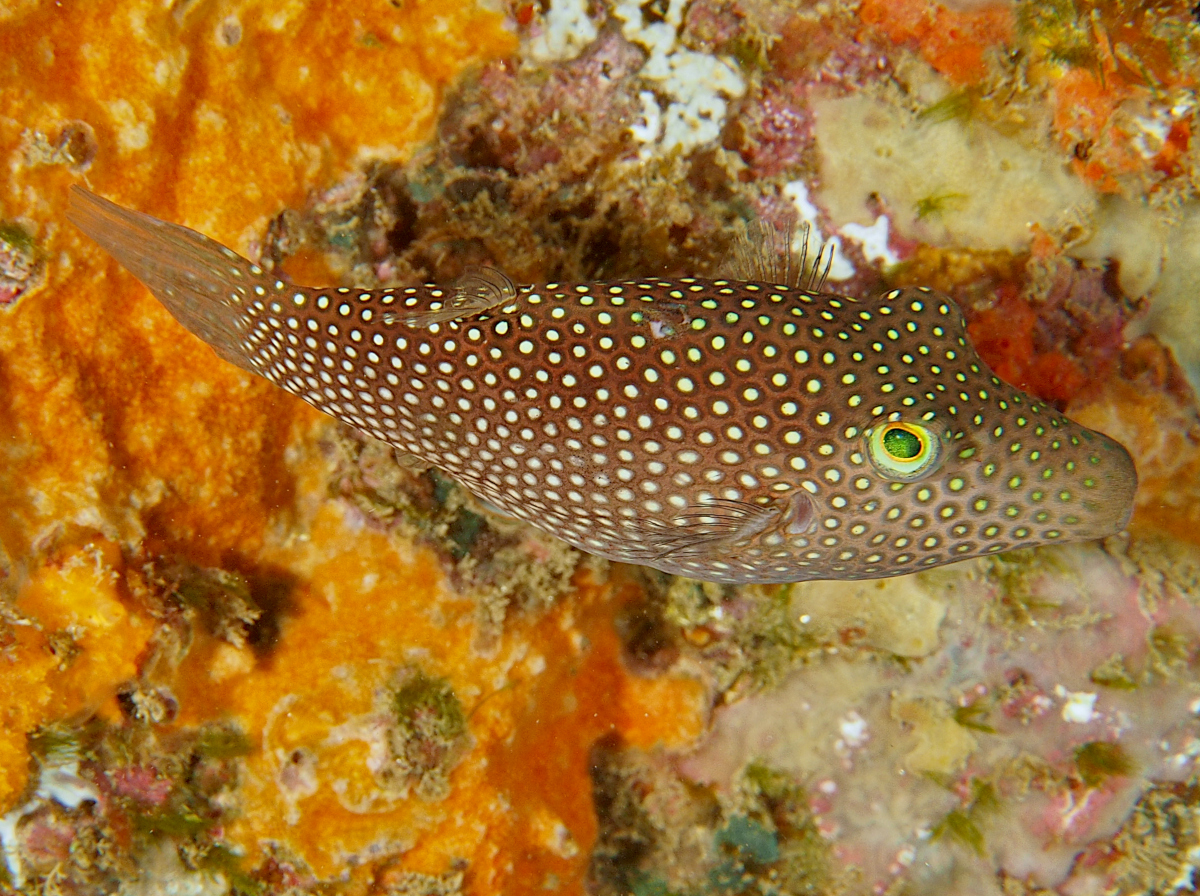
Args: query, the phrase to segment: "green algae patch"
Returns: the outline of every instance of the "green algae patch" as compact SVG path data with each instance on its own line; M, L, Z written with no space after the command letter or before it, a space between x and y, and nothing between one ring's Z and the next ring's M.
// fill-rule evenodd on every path
M780 854L778 838L775 833L756 820L744 815L733 815L724 827L716 832L716 844L720 848L734 852L741 861L762 864L769 864L779 860Z
M461 702L446 679L432 677L417 669L410 669L403 673L390 702L394 721L388 733L390 761L382 776L403 788L411 785L419 796L431 800L444 798L449 792L448 775L465 753L468 743L467 723Z
M1086 7L1082 8L1072 0L1038 0L1038 2L1024 2L1018 7L1017 22L1019 31L1045 52L1054 61L1075 67L1090 69L1101 72L1099 53L1096 42L1094 23L1089 16Z
M467 730L461 704L446 679L432 678L420 672L416 672L399 688L393 699L393 707L399 725L415 729L422 728L439 737L450 739L461 736Z
M0 221L0 311L14 307L19 299L26 297L45 283L45 263L44 254L34 237L20 224L10 221Z
M969 848L979 856L984 856L984 835L969 813L961 810L952 810L934 827L932 832L935 839L949 838Z
M1098 787L1106 780L1112 777L1129 776L1135 769L1135 764L1123 747L1115 743L1100 741L1092 741L1077 747L1074 752L1074 760L1077 772L1085 785L1092 788Z
M253 877L244 870L243 859L226 847L217 845L202 855L195 863L197 869L221 875L228 881L231 892L237 896L261 896L269 891L268 884Z
M1089 675L1089 680L1098 685L1116 690L1135 690L1138 686L1137 682L1133 676L1126 667L1124 659L1120 654L1115 654L1091 671Z
M189 618L194 618L206 631L236 647L241 647L246 644L256 623L263 617L264 613L252 594L249 581L242 575L222 569L201 567L180 558L165 558L156 560L147 566L148 579L152 585L158 588L167 602L177 603Z
M212 724L201 729L196 739L195 750L200 756L216 759L229 759L248 755L253 748L251 741L244 733L232 725Z
M942 123L956 119L969 119L972 114L976 100L976 96L973 91L964 89L950 93L938 101L927 106L918 113L917 119L934 123Z
M33 252L35 248L34 238L20 225L14 222L0 221L0 242L6 245L10 250L29 253Z
M731 816L725 825L726 837L735 830L740 832L741 851L761 865L757 892L771 892L775 885L779 891L791 894L823 894L837 890L831 868L831 844L821 836L810 808L807 790L787 774L754 762L745 769L740 788L763 815L756 825L749 824L757 818L752 814ZM745 822L734 822L739 818L746 818Z
M999 797L993 785L988 780L974 779L971 783L971 799L964 808L952 810L932 828L933 839L950 839L968 848L981 857L985 855L985 839L982 825L985 819L996 812L1000 806Z
M950 191L932 193L917 200L914 206L915 217L919 220L932 216L942 214L957 207L967 199L966 194Z
M962 727L988 734L994 734L996 729L986 721L992 708L985 701L979 700L974 703L964 706L957 707L954 711L952 716L954 721Z
M1193 659L1195 642L1194 637L1161 624L1151 630L1148 640L1148 670L1168 680L1185 675Z

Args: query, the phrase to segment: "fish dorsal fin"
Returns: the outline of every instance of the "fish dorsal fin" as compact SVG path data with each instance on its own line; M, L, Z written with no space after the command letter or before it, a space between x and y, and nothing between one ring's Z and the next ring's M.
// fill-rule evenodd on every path
M394 459L399 466L412 473L419 474L424 472L429 469L432 465L423 458L415 454L401 451L397 449L393 453Z
M424 310L405 313L400 316L400 322L415 327L424 327L474 317L513 300L517 295L517 287L509 277L499 270L491 267L478 267L470 269L453 285L444 303L435 302L433 307Z
M759 220L745 225L735 240L731 257L726 266L728 279L742 280L773 284L802 289L809 292L823 291L837 249L831 240L822 243L810 267L808 253L812 233L811 224L802 222L800 229L800 247L798 253L794 248L794 228L790 223L782 229L770 222Z

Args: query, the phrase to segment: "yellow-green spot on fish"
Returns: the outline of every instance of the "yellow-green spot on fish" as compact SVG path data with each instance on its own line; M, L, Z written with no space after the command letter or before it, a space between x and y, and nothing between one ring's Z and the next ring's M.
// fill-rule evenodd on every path
M968 342L962 314L950 298L927 289L902 289L868 301L788 284L790 276L744 280L656 279L516 287L498 271L485 270L452 287L426 286L380 290L320 289L289 285L200 233L125 209L74 186L68 217L146 285L178 320L227 360L265 378L351 426L443 470L504 511L591 553L700 579L733 583L879 578L1031 545L1104 537L1122 529L1130 514L1138 477L1123 447L996 379ZM1046 501L1045 481L1053 481L1055 501Z

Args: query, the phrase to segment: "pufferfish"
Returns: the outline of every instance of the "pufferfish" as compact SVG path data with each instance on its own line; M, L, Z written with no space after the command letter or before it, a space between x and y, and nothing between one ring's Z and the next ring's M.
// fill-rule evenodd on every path
M453 287L431 285L372 290L296 287L195 231L121 207L73 186L68 218L148 287L176 319L226 360L273 383L358 430L445 472L495 507L589 553L723 584L881 578L1017 548L1105 537L1125 527L1138 481L1127 450L998 379L973 349L954 300L928 288L894 289L871 301L825 292L818 281L796 284L768 263L747 279L644 279L517 286L495 269L474 272Z

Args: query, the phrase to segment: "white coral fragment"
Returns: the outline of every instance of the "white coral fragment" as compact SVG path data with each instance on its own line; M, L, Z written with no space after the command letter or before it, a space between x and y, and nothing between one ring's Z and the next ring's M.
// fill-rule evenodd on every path
M807 258L818 259L826 242L826 238L819 224L819 210L810 199L807 185L801 179L786 184L783 189L784 196L792 201L799 219L799 225L796 230L792 250L797 253L804 252ZM853 266L845 257L840 237L834 236L827 241L834 248L827 279L831 281L844 281L854 276L856 272ZM801 241L807 236L807 246L802 246Z
M1055 690L1056 696L1064 700L1062 711L1062 717L1067 723L1084 724L1088 723L1096 719L1095 705L1098 695L1094 693L1069 691L1061 685L1057 685Z
M597 37L597 28L588 15L586 0L554 0L544 17L543 30L530 41L527 49L531 57L542 62L563 61L575 58Z
M625 38L645 49L650 55L639 73L640 77L652 83L655 91L641 93L646 124L632 129L635 138L645 145L644 156L677 149L684 152L718 138L726 116L729 99L744 94L745 82L735 65L711 55L697 52L680 45L678 35L686 5L685 0L671 0L663 20L648 22L640 4L631 0L617 0L612 13L621 23ZM661 111L661 128L649 108L648 99Z
M871 226L849 223L840 228L842 234L859 244L864 257L869 261L877 261L886 266L898 264L900 260L889 247L889 220L886 215L880 214Z

